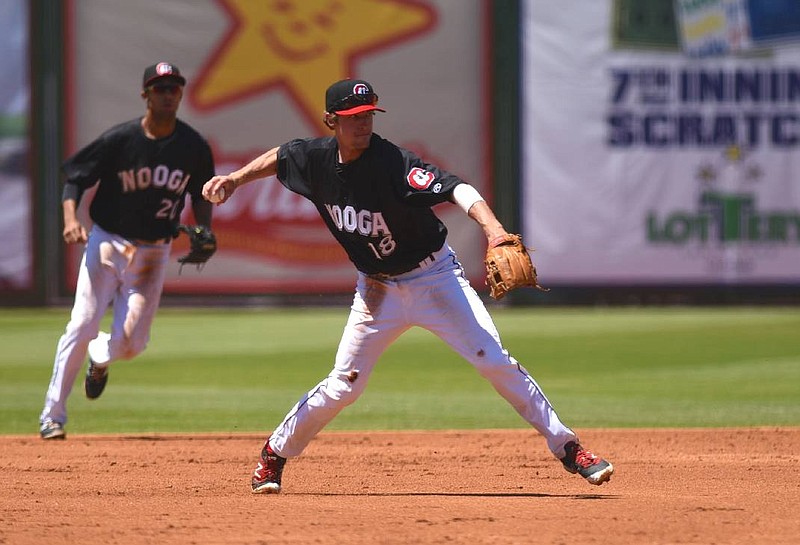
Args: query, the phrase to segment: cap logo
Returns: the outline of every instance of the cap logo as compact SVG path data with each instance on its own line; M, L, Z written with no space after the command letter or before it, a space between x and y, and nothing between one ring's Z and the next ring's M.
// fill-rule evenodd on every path
M156 67L156 73L160 76L168 75L173 73L173 68L169 63L161 62Z
M370 92L369 87L366 85L362 83L358 83L354 86L353 90L353 94L369 94Z

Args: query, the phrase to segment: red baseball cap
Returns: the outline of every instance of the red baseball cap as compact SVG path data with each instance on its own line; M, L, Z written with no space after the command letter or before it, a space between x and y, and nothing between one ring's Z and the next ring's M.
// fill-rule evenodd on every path
M347 116L369 111L376 111L385 112L385 110L377 107L378 97L370 83L363 80L353 79L345 79L332 84L326 91L326 110L328 113Z

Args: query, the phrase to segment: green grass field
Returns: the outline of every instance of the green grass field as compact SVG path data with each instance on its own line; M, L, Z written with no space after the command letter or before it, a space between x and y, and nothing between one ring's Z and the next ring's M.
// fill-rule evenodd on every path
M491 309L506 348L533 374L565 422L575 428L612 427L800 426L800 308L751 308L559 308ZM135 360L115 363L102 398L90 402L83 396L83 369L69 400L69 433L218 432L266 432L276 425L296 400L329 372L348 309L196 309L162 308L157 316L149 348ZM335 420L327 429L454 429L526 427L525 423L473 369L440 340L424 330L412 329L386 352L376 368L365 394ZM35 434L57 342L70 313L63 309L0 309L0 434Z

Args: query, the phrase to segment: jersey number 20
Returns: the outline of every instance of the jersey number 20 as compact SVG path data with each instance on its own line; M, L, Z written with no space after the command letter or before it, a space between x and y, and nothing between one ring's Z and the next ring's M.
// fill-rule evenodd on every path
M157 219L167 219L171 220L175 218L177 214L178 206L180 201L173 201L169 199L162 199L161 206L155 215Z

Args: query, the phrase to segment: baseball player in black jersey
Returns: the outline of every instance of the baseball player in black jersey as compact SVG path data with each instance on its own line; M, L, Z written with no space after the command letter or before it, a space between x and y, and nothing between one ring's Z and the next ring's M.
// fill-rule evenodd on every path
M86 396L93 399L100 396L108 379L108 366L116 360L133 358L145 349L153 319L159 305L173 236L176 231L187 193L191 195L193 212L197 223L210 228L213 207L201 194L203 183L214 175L214 163L210 147L204 138L176 116L186 81L176 66L165 61L145 68L141 96L147 105L144 116L114 126L66 161L62 166L66 177L62 202L64 221L63 238L68 243L86 243L80 267L71 319L58 343L52 375L40 420L40 436L45 439L64 439L67 419L66 402L84 359L89 355L85 386ZM96 184L97 189L89 210L93 225L89 233L77 218L76 211L83 192ZM100 322L109 306L114 309L110 333L99 332Z
M275 493L281 491L281 478L286 459L300 455L312 439L345 407L355 401L364 390L374 366L385 349L405 331L414 326L424 327L440 337L477 369L528 423L546 439L548 448L569 472L578 473L596 486L608 481L614 471L611 464L582 447L575 433L563 424L533 377L503 347L490 315L470 284L446 239L447 229L430 208L446 201L455 203L482 227L488 240L507 233L479 193L462 179L429 163L373 133L373 117L378 109L378 97L369 83L362 80L342 80L331 85L326 92L325 124L335 132L333 137L297 139L271 149L231 175L214 177L203 186L204 197L223 204L242 184L274 174L287 189L309 198L358 271L356 292L331 373L300 399L266 440L250 484L254 493Z

